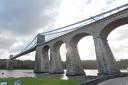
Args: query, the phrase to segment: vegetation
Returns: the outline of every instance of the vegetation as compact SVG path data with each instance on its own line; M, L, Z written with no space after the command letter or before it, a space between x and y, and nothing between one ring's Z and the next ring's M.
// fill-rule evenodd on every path
M14 60L13 63L14 69L33 69L34 67L34 61L28 60ZM83 67L86 69L97 69L97 62L94 60L83 60L82 63L83 63ZM117 61L117 64L118 68L122 69L126 69L128 66L128 59L123 59L119 61ZM7 60L5 59L0 59L0 69L6 69L6 64ZM65 62L62 62L64 68L66 68L66 66Z
M97 69L97 62L94 60L84 60L86 61L82 61L83 65L84 68L87 69ZM128 59L121 59L120 61L116 61L117 65L119 69L127 69L128 67Z
M33 69L34 67L34 61L28 60L23 60L25 61L21 60L14 60L13 66L14 64L14 69Z
M28 60L15 60L14 59L13 64L14 69L33 69L34 67L34 61ZM0 59L0 69L6 69L6 64L7 60L5 59Z
M119 61L117 61L117 64L118 68L123 69L127 69L128 67L128 59L123 59Z
M87 69L97 69L97 62L94 60L83 60L82 63L84 68Z
M53 79L48 79L34 78L26 77L22 77L20 78L0 78L0 82L5 81L9 82L8 83L8 85L13 85L14 81L16 80L20 80L21 81L21 85L77 85L77 81L73 80L61 80L57 79L59 80Z

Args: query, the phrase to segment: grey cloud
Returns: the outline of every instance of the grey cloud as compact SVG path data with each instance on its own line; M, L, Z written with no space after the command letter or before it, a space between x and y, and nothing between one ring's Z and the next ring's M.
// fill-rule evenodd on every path
M18 52L18 53L22 51L24 48L22 48L26 46L24 43L23 45L19 45L15 47L13 46L11 46L9 51L12 53L14 53Z
M111 4L113 1L114 0L107 0L107 4Z
M87 0L86 4L90 4L92 1L93 0Z
M8 58L9 57L8 50L6 49L0 49L0 57L1 59Z
M124 47L126 46L120 46L118 47L114 47L113 46L112 51L116 53L123 52L127 52L128 50L128 46Z
M0 30L9 31L10 31L17 35L23 35L21 36L31 34L37 30L39 28L47 26L48 24L52 24L53 22L54 20L55 22L55 18L57 15L57 13L55 9L53 8L56 8L57 9L59 5L60 1L58 0L1 0L0 3L4 4L0 6L1 7L0 12Z
M128 38L127 34L128 36L128 30L121 30L117 32L117 38L116 36L114 40L119 41L123 40L127 40Z
M122 40L124 41L119 42L121 41L116 42L118 41L114 42L116 44L110 45L110 46L113 52L117 53L122 52L127 52L128 50L128 40ZM122 43L123 42L125 43Z
M31 39L32 41L32 37L36 35L38 29L42 29L41 28L46 31L46 29L54 24L55 20L58 15L59 3L60 5L61 0L0 0L0 51L1 53L4 48L6 51L17 52L22 50ZM24 45L16 46L18 47L13 47L14 43L18 43L16 42L24 42ZM27 43L25 42L26 40L27 42Z
M1 48L4 49L9 49L9 48L15 41L14 40L10 38L6 38L0 37L0 50Z

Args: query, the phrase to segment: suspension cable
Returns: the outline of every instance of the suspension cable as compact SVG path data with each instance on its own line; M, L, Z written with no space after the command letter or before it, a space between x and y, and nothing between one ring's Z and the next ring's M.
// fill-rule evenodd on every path
M22 52L28 48L33 42L37 37L37 34L30 43L20 52Z

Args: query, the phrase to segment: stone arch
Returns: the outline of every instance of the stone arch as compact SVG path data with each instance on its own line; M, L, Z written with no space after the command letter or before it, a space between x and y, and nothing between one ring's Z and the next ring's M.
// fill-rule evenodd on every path
M128 24L124 24L126 25L122 25L118 27L111 32L110 33L107 38L108 42L109 45L111 49L116 61L120 61L120 59L127 59L127 54L128 56L127 52L127 48L128 50L127 45L128 40L127 33L128 35L128 31L127 27L128 29Z
M72 38L71 40L70 43L73 43L73 46L75 44L75 46L77 46L77 51L79 55L76 56L80 57L80 60L83 61L83 56L82 55L83 55L83 52L81 50L84 50L85 52L84 52L84 60L87 60L87 58L91 56L91 58L88 59L89 60L91 61L92 60L93 63L93 60L95 60L96 59L96 55L95 55L95 47L94 47L94 42L93 42L93 39L91 34L85 33L85 32L79 33L72 37ZM82 49L80 50L79 48L79 44L81 40L84 39L84 42L87 42L86 40L89 40L90 42L89 44L88 43L86 43L86 45L83 44L81 43L83 46ZM85 71L86 72L86 75L90 75L90 73L86 70L87 68L85 64L86 62L83 63L83 67L84 67ZM85 46L88 45L88 47L91 46L93 44L93 46L89 48L89 47L87 51L85 51L85 50L87 47ZM95 74L91 74L91 75L97 75L97 72ZM97 69L97 66L95 66L95 69ZM88 51L88 50L92 50L91 52ZM92 66L90 65L92 67L93 66L93 68L94 68L93 64ZM83 47L85 47L85 49L83 49ZM92 53L92 54L89 54L89 53ZM88 56L85 55L87 54ZM87 52L89 52L88 54ZM95 61L94 61L95 64ZM91 55L89 56L89 55ZM85 57L87 57L85 58ZM94 57L92 58L92 57ZM89 45L90 44L90 45ZM93 52L93 53L92 52ZM82 62L81 62L82 63Z
M61 41L56 41L58 42L55 42L53 46L57 49L61 48L59 47L65 42Z
M55 50L58 54L58 55L61 59L62 61L62 56L60 50L60 49L63 43L64 44L65 44L64 41L59 41L55 42L53 46L55 49Z
M100 32L99 35L95 36L94 35L94 40L96 52L97 56L99 73L98 73L99 75L114 74L119 74L120 72L119 67L118 69L117 64L115 60L115 57L114 57L110 47L107 41L107 38L108 36L113 30L122 25L128 24L128 17L124 17L116 20L111 21L105 26L104 27Z
M88 33L82 32L84 33L79 33L72 37L72 40L71 38L70 43L77 45L80 39L82 39L84 37L90 35Z
M121 18L117 20L113 21L106 25L100 33L100 35L106 39L111 31L112 31L118 27L125 24L128 24L128 17L125 17Z
M124 17L116 20L118 20L113 21L108 24L103 28L103 30L101 31L101 33L100 33L102 37L105 39L107 39L110 33L113 32L113 30L117 29L118 27L128 24L128 17ZM112 51L113 54L114 54L114 51L112 50L111 45L110 48ZM110 44L109 45L110 45Z
M60 47L63 42L64 41L58 41L56 42L51 45L50 46L50 73L64 73L64 71L61 60L60 51Z
M81 54L80 49L78 49L79 45L78 47L80 41L83 39L85 40L85 38L87 38L92 35L88 34L89 33L78 33L80 34L75 34L77 35L73 36L70 42L71 46L73 46L77 47L77 50L80 57L81 59L80 52ZM84 46L83 45L83 47L84 47Z
M66 68L67 70L66 75L84 75L85 73L84 74L84 69L81 61L80 58L77 47L78 41L85 36L90 35L88 33L82 32L83 33L78 33L71 38L70 39L67 43L66 41L67 56L66 54Z

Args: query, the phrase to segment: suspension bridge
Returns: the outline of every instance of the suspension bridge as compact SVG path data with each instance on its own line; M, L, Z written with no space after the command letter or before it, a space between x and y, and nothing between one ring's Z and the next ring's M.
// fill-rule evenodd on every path
M96 56L98 71L98 75L115 75L122 74L118 68L117 67L115 59L112 53L108 43L107 41L107 37L111 31L112 31L118 27L125 24L128 24L128 4L123 4L125 5L120 6L108 11L102 13L95 16L92 16L88 18L63 27L46 32L38 34L21 52L16 55L11 56L9 60L9 62L10 62L15 59L22 56L34 51L36 52L35 59L35 63L34 72L49 73L64 73L64 69L62 66L60 54L59 50L61 45L64 43L66 44L67 53L66 58L66 71L67 69L66 75L74 76L75 75L86 75L82 66L77 47L77 45L80 39L86 36L92 35L91 36L93 37L95 48ZM55 35L55 34L58 36L53 36L52 38L47 41L46 42L45 36L51 35ZM48 51L50 48L50 60L48 57ZM7 64L10 65L12 64ZM10 67L12 66L7 66Z

